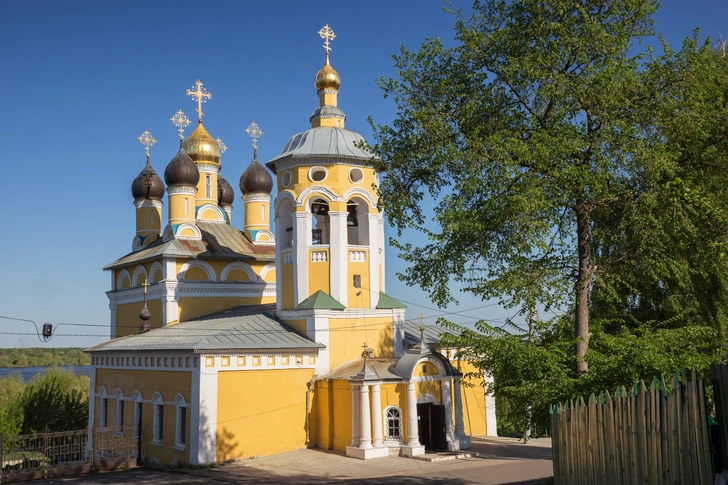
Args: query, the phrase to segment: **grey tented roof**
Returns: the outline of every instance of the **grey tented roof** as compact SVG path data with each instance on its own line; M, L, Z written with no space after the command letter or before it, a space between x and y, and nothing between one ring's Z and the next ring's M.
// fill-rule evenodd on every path
M271 245L256 245L249 241L241 231L226 223L214 222L196 221L196 225L200 229L202 236L202 241L177 239L164 242L161 238L154 242L147 248L132 252L108 265L103 269L112 269L157 258L162 256L169 257L212 259L251 260L273 261L275 257L275 247Z
M281 153L266 164L275 174L276 170L276 164L289 159L345 159L362 161L372 159L372 154L357 147L354 144L365 140L360 134L350 130L332 127L317 127L295 135L288 141Z
M392 380L401 381L402 379L399 375L392 373L399 359L371 358L366 361L368 369L381 380ZM343 364L330 371L317 379L350 379L362 370L364 362L364 358L359 358Z
M137 334L108 341L89 348L89 352L132 350L138 351L151 350L192 350L196 352L210 351L285 350L301 349L314 351L325 346L314 342L298 334L289 327L274 317L275 304L239 307L196 319L152 330L143 334Z

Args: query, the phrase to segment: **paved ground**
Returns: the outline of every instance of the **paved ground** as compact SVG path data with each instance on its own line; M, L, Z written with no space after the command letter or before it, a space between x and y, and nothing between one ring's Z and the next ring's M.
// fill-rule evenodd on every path
M473 438L473 450L479 453L478 457L432 463L399 457L387 457L364 462L346 457L339 453L308 449L298 450L278 455L230 463L224 466L189 472L164 472L141 469L70 478L56 479L36 482L43 485L110 484L122 483L171 485L220 484L326 484L341 483L348 485L372 483L376 477L376 484L389 485L399 484L412 485L437 484L536 485L545 484L552 475L551 446L550 439L537 439L525 446L514 439L504 438Z

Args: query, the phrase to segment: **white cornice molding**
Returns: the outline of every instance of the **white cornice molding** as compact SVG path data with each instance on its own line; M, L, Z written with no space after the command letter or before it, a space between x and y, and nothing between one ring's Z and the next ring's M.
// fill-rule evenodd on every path
M342 157L340 158L333 154L331 157L323 157L317 156L310 158L306 158L302 157L298 158L292 158L279 162L275 162L276 173L281 172L295 167L320 165L324 166L339 165L344 165L353 167L368 168L372 168L370 164L367 163L368 159L359 159Z
M187 194L192 195L196 195L197 191L197 188L193 186L177 185L167 187L167 191L168 195Z
M275 283L230 283L208 282L191 282L169 281L164 280L149 287L147 295L147 300L165 299L169 292L177 292L177 296L194 297L272 297L276 295ZM120 290L111 290L106 292L109 302L114 305L142 302L144 295L142 287Z
M404 316L404 309L374 309L362 308L360 309L330 310L326 309L294 310L280 310L276 311L276 316L284 320L298 319L309 317L323 317L337 319L353 319L393 317Z
M246 203L249 202L265 202L269 203L271 200L271 195L267 193L259 192L254 193L244 194L241 199Z
M139 209L145 207L152 207L162 209L164 203L160 200L156 200L143 198L139 198L134 200L135 209Z
M220 166L216 164L206 163L196 163L197 166L200 173L211 173L218 174L221 168Z

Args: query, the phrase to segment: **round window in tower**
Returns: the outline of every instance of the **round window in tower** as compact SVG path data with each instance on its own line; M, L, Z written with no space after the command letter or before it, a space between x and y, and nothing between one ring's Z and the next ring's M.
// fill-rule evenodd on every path
M286 171L282 173L281 178L281 183L283 187L287 187L290 185L292 178L291 172L290 171Z
M352 168L349 173L349 178L352 183L357 184L361 183L362 182L364 177L363 174L362 170L358 168Z
M310 169L309 172L309 179L313 182L320 182L326 179L327 175L327 170L323 167L318 166Z

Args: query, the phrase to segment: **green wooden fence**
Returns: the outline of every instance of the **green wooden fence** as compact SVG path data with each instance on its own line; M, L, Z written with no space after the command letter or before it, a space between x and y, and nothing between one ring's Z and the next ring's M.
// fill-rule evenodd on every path
M618 387L613 397L607 392L590 396L587 404L583 398L551 407L554 480L556 485L671 484L709 485L714 483L703 382L693 370L690 380L684 371L681 380L676 372L668 394L663 375L659 384L656 377L648 390L643 381L630 388Z

